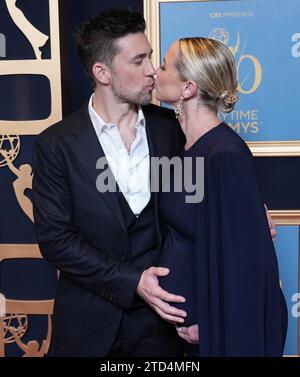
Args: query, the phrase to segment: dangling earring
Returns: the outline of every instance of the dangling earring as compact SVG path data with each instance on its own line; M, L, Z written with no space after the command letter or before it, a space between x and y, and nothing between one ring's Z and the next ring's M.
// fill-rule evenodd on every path
M182 95L180 98L180 100L178 105L174 110L176 118L177 119L181 116L183 112L183 108L184 98Z

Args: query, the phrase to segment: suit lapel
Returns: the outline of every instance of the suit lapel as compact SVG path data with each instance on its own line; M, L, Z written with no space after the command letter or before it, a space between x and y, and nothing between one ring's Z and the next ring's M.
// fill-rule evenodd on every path
M148 112L149 107L143 107L144 114L146 123L146 131L148 144L149 148L150 168L150 188L158 186L152 181L158 178L156 174L151 174L152 168L152 158L157 157L161 157L158 144L159 137L155 134L156 128L153 124L154 120L149 111ZM154 202L155 222L156 229L159 245L161 244L161 233L159 224L158 203L158 192L151 192L152 197Z
M77 159L91 179L94 185L96 186L96 182L101 170L97 170L96 165L99 158L104 158L105 156L104 152L98 139L88 113L87 106L86 104L79 114L78 122L72 132L76 137L74 141L72 142L71 147L74 152ZM103 199L120 226L127 232L123 216L122 215L116 192L107 192L101 193L99 191L99 197ZM118 190L118 186L110 168L108 166L108 173L116 184L115 186Z

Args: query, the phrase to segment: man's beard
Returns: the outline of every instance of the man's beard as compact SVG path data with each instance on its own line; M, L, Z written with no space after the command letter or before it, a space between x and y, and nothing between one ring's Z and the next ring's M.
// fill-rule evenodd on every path
M152 97L152 92L147 92L144 90L139 91L141 92L135 93L130 93L124 88L118 85L115 85L115 80L113 80L112 83L112 91L116 99L121 103L131 104L136 105L147 105L151 103Z

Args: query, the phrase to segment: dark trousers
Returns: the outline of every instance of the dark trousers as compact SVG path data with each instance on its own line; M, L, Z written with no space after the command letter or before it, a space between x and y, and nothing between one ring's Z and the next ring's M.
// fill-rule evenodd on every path
M127 310L124 314L120 324L117 336L107 356L110 357L183 357L183 342L178 336L174 325L168 323L164 321L149 307L143 306L144 307Z

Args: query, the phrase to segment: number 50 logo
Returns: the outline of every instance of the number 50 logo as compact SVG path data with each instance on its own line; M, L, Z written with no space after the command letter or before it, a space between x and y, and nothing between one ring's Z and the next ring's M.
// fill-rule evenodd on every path
M240 93L247 94L251 94L255 92L259 87L261 83L262 79L262 67L260 63L257 58L252 55L246 54L241 54L237 59L237 54L239 50L240 46L240 34L238 33L237 37L237 41L235 46L228 46L229 50L230 50L236 59L238 77L240 78L241 71L243 65L248 63L252 65L254 74L252 84L249 89L245 87L246 80L248 82L248 75L243 80L239 80L239 84L238 89ZM229 40L229 34L227 30L223 28L214 28L208 37L218 40L226 45L228 44Z

